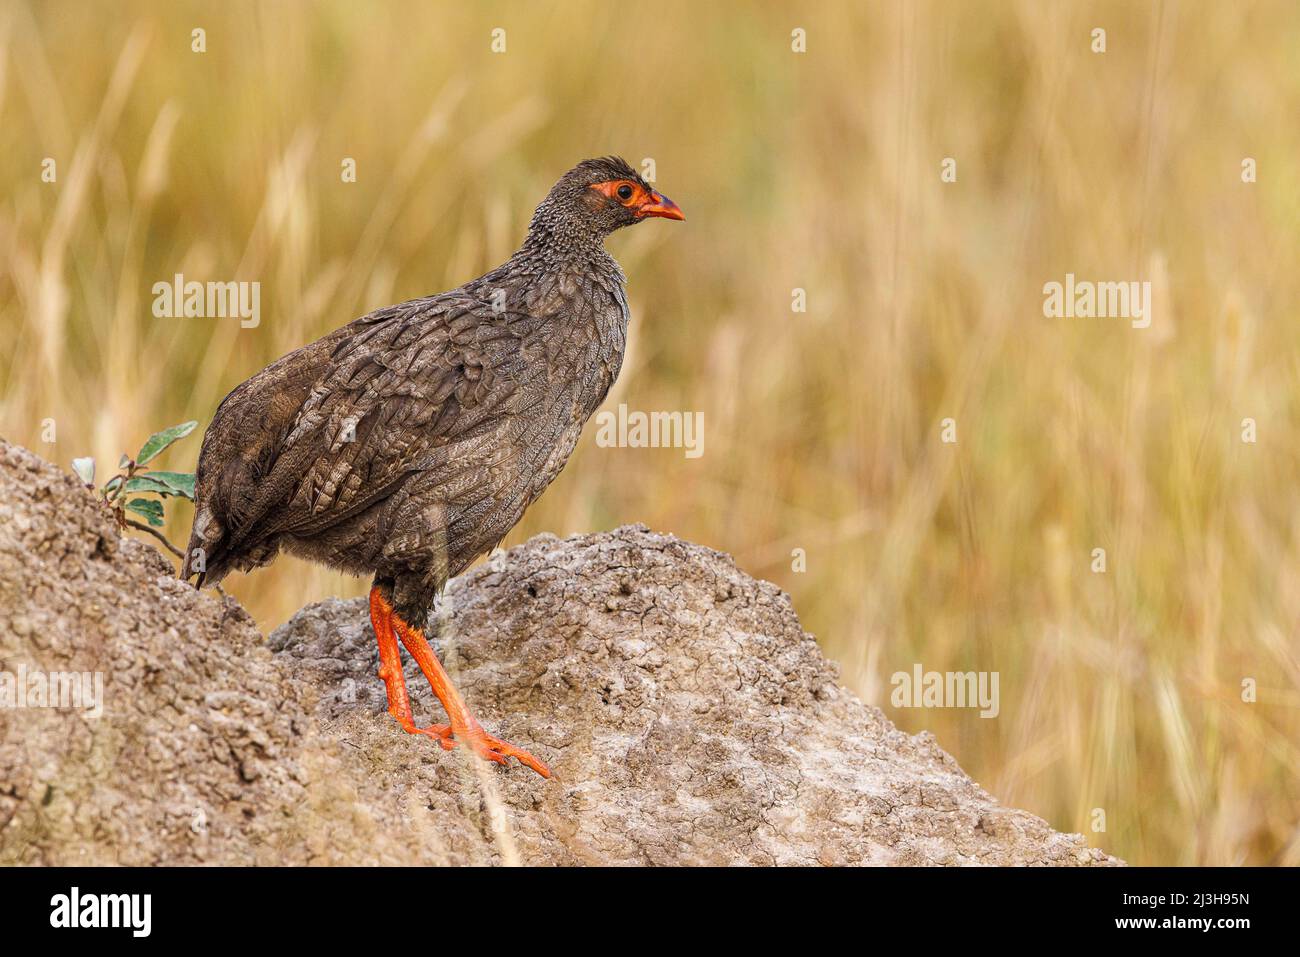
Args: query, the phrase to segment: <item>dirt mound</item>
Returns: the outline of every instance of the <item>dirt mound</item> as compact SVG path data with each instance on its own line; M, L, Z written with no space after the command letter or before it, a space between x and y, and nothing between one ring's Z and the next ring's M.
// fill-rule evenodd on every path
M92 708L0 707L0 863L511 863L1090 864L1115 862L1026 812L999 807L926 735L908 736L842 688L783 593L738 571L728 556L638 527L564 540L542 535L453 581L440 612L440 652L488 729L533 751L557 773L549 782L517 766L502 770L402 733L386 715L371 631L361 601L317 603L302 611L265 641L238 603L184 585L153 547L119 536L110 516L75 478L0 439L0 673L32 681L59 671L103 675L102 716ZM431 716L429 690L412 667L408 674L417 709Z

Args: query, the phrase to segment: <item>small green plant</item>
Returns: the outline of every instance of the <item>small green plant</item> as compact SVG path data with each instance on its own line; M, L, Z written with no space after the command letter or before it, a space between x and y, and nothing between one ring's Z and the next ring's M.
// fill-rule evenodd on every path
M191 433L197 426L197 421L190 421L163 430L150 436L133 459L124 453L118 464L118 472L106 481L99 490L104 502L113 512L120 528L130 526L149 531L164 524L164 500L172 496L193 500L195 474L147 469L146 465L173 443ZM95 462L92 457L73 459L73 471L91 488L95 488ZM143 525L128 518L127 511L143 517L149 525ZM157 495L159 499L138 496Z

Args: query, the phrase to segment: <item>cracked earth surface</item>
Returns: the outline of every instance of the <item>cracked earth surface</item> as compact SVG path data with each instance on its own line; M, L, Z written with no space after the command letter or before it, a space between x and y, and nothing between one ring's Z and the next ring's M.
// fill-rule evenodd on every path
M265 641L236 602L183 586L152 547L118 537L110 518L76 480L26 451L0 444L0 665L105 671L105 715L96 721L68 711L0 711L0 862L97 863L973 864L1105 864L1118 862L1024 811L1001 807L926 735L907 735L842 687L783 592L738 570L729 556L636 526L566 540L541 535L452 581L439 611L435 646L487 730L537 754L556 774L549 782L516 765L501 769L401 732L388 716L364 599L308 605ZM408 683L420 723L444 720L422 677L408 662Z

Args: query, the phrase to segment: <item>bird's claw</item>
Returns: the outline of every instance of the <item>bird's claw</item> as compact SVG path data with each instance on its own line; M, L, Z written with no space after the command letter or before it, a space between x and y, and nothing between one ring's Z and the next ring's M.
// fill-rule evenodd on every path
M418 733L432 738L440 744L444 750L451 750L454 745L451 740L452 730L449 725L432 725L426 728L415 728L413 733Z
M525 750L489 734L480 726L475 724L457 729L450 725L438 724L419 729L413 722L404 722L395 714L407 733L424 735L433 739L445 750L452 750L456 744L465 744L479 757L505 766L509 757L516 757L520 762L545 778L549 778L551 773L547 765Z
M454 743L464 743L481 758L504 765L509 757L516 757L520 762L545 778L549 778L551 773L546 765L526 751L487 733L480 727L470 727L453 731L448 737L439 739L444 748L450 749Z

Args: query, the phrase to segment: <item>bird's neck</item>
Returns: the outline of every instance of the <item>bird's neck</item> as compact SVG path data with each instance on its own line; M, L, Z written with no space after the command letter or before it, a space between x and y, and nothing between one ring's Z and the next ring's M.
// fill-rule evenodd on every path
M522 245L513 258L517 261L550 273L565 272L598 277L621 285L625 279L617 263L604 247L602 236L592 235L589 230L554 220L539 221L535 218Z

